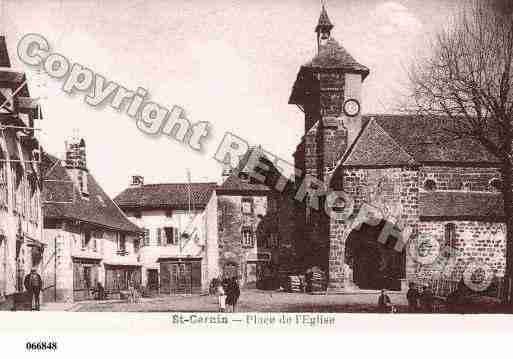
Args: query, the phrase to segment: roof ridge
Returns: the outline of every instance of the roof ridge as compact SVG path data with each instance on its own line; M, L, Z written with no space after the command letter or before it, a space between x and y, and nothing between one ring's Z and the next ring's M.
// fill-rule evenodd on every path
M207 182L168 182L154 183L142 184L141 186L127 187L128 188L138 188L146 186L150 186L169 185L178 185L185 184L183 185L196 184L216 184L218 183L214 181L211 181Z

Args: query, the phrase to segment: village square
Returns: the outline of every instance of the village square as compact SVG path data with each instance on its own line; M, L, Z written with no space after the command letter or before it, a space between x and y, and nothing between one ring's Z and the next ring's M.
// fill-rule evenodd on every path
M442 41L433 63L417 63L410 76L415 100L401 111L366 114L366 80L375 70L357 61L334 35L337 19L329 14L329 7L323 3L301 29L310 33L314 57L304 58L286 95L301 122L301 134L290 163L235 135L225 136L214 158L218 166L217 180L192 180L187 162L155 163L164 179L166 170L187 173L186 181L149 181L136 161L123 189L112 197L101 184L110 176L93 174L89 153L114 151L118 145L133 146L123 139L123 129L111 130L116 139L103 148L90 148L92 140L78 131L67 137L45 133L53 142L60 141L62 151L55 153L44 147L38 130L47 122L44 105L31 94L33 77L11 65L15 40L1 35L0 41L0 309L12 311L31 310L113 312L216 312L501 313L511 311L513 263L513 166L510 160L512 151L513 73L507 65L513 61L513 30L502 11L477 2L461 27L482 30L508 29L510 38L497 31L484 40L466 43L459 27L445 34L455 49L492 43L486 51L496 51L495 78L485 72L482 53L444 53L451 47ZM30 71L45 71L56 80L68 76L61 86L65 93L93 91L84 101L95 106L107 103L118 112L125 100L124 110L144 136L162 135L183 143L190 151L204 152L215 119L194 123L183 108L176 106L167 108L145 99L148 91L141 87L131 91L52 51L44 37L32 34L19 42L17 54ZM474 66L481 70L489 88L474 91L463 88L468 80L470 89L478 87ZM456 90L451 87L456 69L463 71ZM281 51L298 53L304 49L286 48ZM88 109L92 117L101 109Z

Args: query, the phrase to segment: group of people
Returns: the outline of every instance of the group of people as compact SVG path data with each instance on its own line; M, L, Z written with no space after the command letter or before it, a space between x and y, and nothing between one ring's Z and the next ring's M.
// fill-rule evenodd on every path
M419 291L414 283L410 283L406 296L408 303L408 310L410 313L421 312L432 313L434 310L434 295L432 291L428 285L424 285L421 292ZM386 290L382 289L380 295L378 299L378 311L382 313L392 313L396 311L395 307L392 303L389 296L386 294Z
M229 278L225 278L222 280L217 280L216 289L216 293L218 300L218 306L220 312L225 312L227 307L232 312L236 312L236 307L238 300L240 296L240 288L237 277L233 277Z
M432 313L434 310L434 294L430 287L426 285L423 286L421 292L419 291L414 283L409 283L409 289L406 295L407 298L409 311L413 313L416 312L423 311L421 312Z

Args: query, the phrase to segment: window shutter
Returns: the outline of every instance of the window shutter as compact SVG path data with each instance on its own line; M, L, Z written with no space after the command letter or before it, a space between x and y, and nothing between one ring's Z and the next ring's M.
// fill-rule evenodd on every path
M178 229L173 227L171 228L172 232L173 244L176 245L180 243L180 233Z
M201 291L201 261L193 261L191 264L191 281L192 293L200 293Z

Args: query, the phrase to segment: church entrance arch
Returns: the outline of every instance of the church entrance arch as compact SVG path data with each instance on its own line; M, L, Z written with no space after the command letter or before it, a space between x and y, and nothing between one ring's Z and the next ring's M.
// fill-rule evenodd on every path
M352 269L352 282L361 289L378 289L401 290L401 279L405 277L405 249L399 252L394 249L396 239L390 236L385 243L381 243L377 240L386 222L383 220L380 224L373 226L366 224L362 224L359 229L355 229L351 231L347 239L345 249L345 263Z

